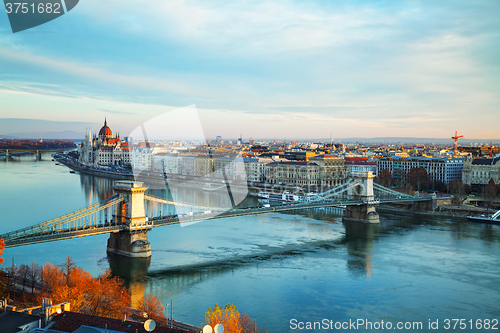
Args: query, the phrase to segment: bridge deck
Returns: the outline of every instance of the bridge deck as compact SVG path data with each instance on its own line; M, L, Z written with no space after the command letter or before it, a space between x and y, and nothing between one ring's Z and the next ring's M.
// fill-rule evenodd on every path
M208 213L194 213L191 215L154 217L150 222L151 228L169 225L185 223L192 223L210 219L215 219L267 213L272 212L278 212L303 209L308 209L326 207L335 207L351 205L361 205L365 203L358 200L347 200L329 200L310 202L294 203L265 207L260 207L237 209L231 209L222 213L218 212ZM104 225L95 225L91 227L84 227L80 229L61 229L51 232L47 232L32 234L26 237L13 237L12 239L6 238L5 241L6 247L12 247L76 238L102 234L116 232L126 229L124 225L112 225L112 223ZM419 201L427 201L431 199L430 197L419 198L403 197L402 198L384 199L378 199L376 203L395 203Z

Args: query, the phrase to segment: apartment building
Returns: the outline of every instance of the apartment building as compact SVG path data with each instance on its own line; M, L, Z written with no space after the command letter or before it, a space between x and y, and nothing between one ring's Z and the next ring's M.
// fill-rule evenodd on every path
M384 169L389 170L394 181L408 180L407 176L410 170L414 168L421 168L425 169L431 182L436 182L440 181L447 184L452 180L462 180L462 172L464 164L463 158L440 158L418 157L407 157L395 156L380 159L377 163L377 167L379 172Z
M319 171L319 186L325 187L336 186L343 184L346 180L349 174L349 166L345 166L345 161L343 157L339 157L332 155L318 155L320 156L311 157L309 161L318 165Z

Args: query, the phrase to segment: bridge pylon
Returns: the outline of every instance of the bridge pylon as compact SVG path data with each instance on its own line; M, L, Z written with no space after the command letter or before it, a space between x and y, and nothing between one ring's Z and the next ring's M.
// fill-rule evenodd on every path
M375 206L378 202L374 199L373 180L374 176L372 172L351 172L350 177L359 184L353 187L348 190L348 197L352 199L361 200L363 203L359 205L347 206L344 212L343 217L343 222L380 223L378 214L376 211Z
M147 232L153 227L146 219L144 203L144 193L147 188L143 186L143 182L127 181L117 181L113 188L114 192L125 200L116 205L115 213L113 217L115 223L121 226L120 231L111 233L108 240L107 251L109 253L116 254L128 257L151 257L151 246L149 242Z

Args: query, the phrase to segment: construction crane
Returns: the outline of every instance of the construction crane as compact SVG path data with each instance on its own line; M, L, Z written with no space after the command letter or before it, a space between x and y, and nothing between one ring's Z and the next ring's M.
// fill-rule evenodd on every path
M454 139L454 156L456 159L457 155L457 143L458 139L463 137L463 135L458 136L457 130L454 137L450 137L453 139Z

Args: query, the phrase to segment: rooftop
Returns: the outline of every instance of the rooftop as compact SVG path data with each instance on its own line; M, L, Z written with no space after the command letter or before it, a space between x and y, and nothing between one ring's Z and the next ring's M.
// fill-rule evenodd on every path
M55 330L63 332L73 332L77 330L82 326L99 328L117 331L127 333L145 333L144 324L139 322L127 321L102 317L101 317L67 311L53 318L54 323L50 328L51 330ZM157 326L153 333L186 333L187 331L179 329L163 327Z
M493 165L497 163L500 159L500 157L496 157L498 158L477 158L472 161L472 164L475 165Z

